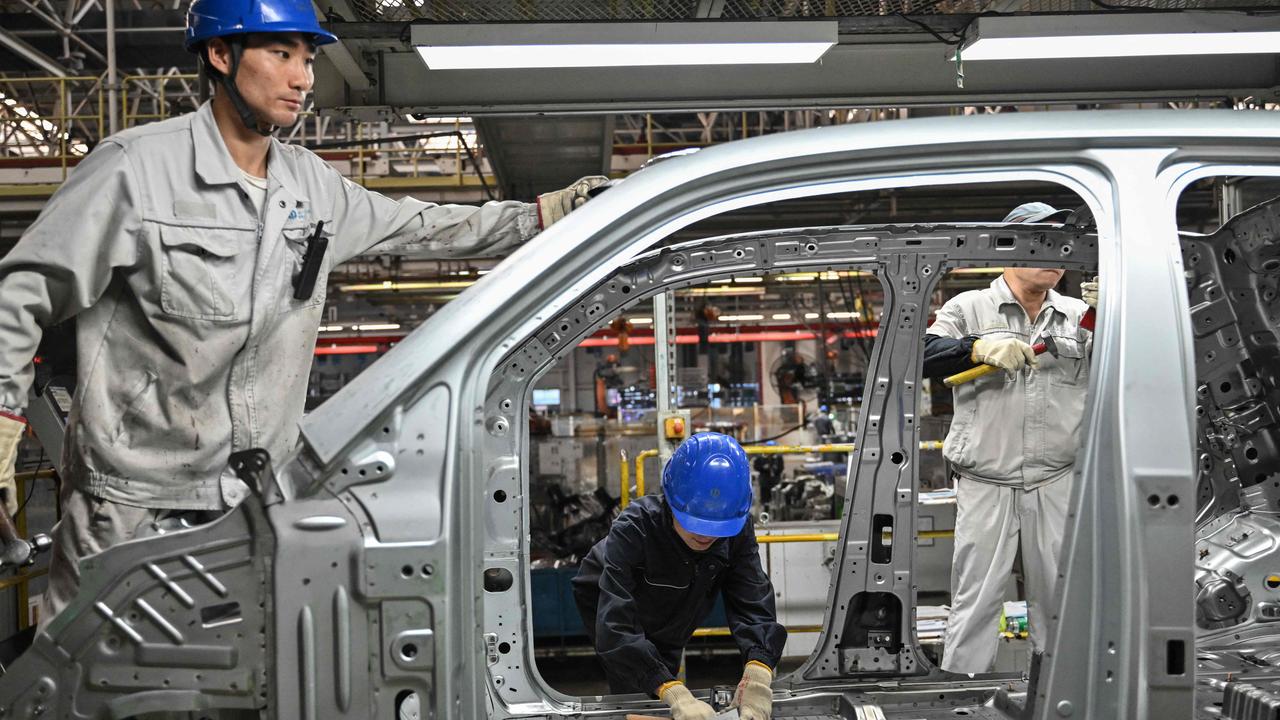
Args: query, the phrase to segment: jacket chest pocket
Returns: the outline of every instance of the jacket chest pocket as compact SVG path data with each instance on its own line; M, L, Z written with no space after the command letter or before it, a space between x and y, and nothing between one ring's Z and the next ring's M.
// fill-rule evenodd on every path
M250 230L232 230L160 225L159 230L161 249L161 308L169 315L205 320L222 321L242 320L248 318L255 256L255 233Z
M286 285L286 295L292 308L310 307L324 303L327 295L327 278L332 262L332 233L327 221L318 238L315 233L315 224L291 226L287 226L281 230L286 245L285 268L287 272ZM306 263L308 251L321 237L329 243L320 257L313 287L309 296L304 299L296 299L295 293Z
M1073 338L1055 336L1054 340L1057 346L1057 354L1049 374L1050 384L1068 387L1082 387L1087 386L1089 374L1089 365L1085 343Z

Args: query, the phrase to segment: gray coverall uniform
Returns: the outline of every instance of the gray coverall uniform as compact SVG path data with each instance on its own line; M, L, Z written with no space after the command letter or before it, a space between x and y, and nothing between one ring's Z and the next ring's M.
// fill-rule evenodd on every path
M1031 344L1049 334L1058 344L1059 356L1040 354L1038 371L1027 368L1011 376L1003 371L957 387L954 392L954 417L944 444L944 455L957 475L957 507L952 574L952 606L945 639L943 670L973 674L990 671L997 648L997 626L1014 557L1021 544L1032 647L1043 649L1043 604L1053 593L1088 382L1091 334L1078 326L1088 307L1083 301L1050 290L1037 319L1029 318L1002 276L985 289L964 292L944 304L926 333L956 339L973 337L989 339L1015 337Z
M412 199L396 201L354 184L310 151L271 140L266 201L259 216L206 103L195 113L125 131L104 140L77 167L0 266L0 407L25 408L33 376L32 361L44 327L77 315L78 383L69 418L63 459L64 515L57 528L48 586L40 612L43 625L72 598L78 584L78 559L130 538L160 515L177 511L223 512L243 499L246 489L225 468L231 452L260 446L279 458L295 446L330 268L354 256L371 252L438 258L467 257L505 252L538 233L536 206L518 202L490 202L483 206L439 206ZM313 293L295 300L293 282L319 220L330 243Z

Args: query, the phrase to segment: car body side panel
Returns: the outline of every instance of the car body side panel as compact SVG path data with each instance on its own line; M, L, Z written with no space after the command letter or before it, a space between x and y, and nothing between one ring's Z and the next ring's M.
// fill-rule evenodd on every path
M628 302L604 281L631 273L632 284L648 293L758 268L730 254L698 272L660 266L675 255L667 250L636 260L656 240L706 214L787 197L930 184L1032 179L1057 181L1085 198L1100 225L1096 259L1104 279L1085 444L1050 656L1044 657L1032 718L1188 718L1192 712L1193 605L1190 592L1194 485L1194 346L1172 206L1184 180L1213 163L1280 167L1280 119L1269 113L1141 113L931 120L827 129L749 140L655 166L589 203L524 248L415 332L303 422L303 447L280 463L273 488L209 526L121 545L86 563L84 593L0 680L0 706L19 717L34 715L33 696L54 717L122 716L160 705L264 709L281 717L389 717L406 693L417 693L425 716L460 718L611 713L648 702L585 702L548 692L532 668L524 555L523 388L557 350L546 343L557 319L578 318L585 326ZM836 599L866 591L868 576L850 572L870 534L869 515L891 514L897 527L912 521L898 494L915 483L903 384L917 378L916 340L882 344L874 374L887 385L869 400L881 419L879 444L856 459L859 522L847 517ZM975 255L963 259L938 239L935 245L772 260L772 268L840 261L875 267L892 292L889 322L904 323L937 253L971 264L1001 264ZM865 673L866 652L847 653L844 618L831 613L817 657L851 661L780 683L780 707L833 688L876 687L887 693L911 679ZM141 597L168 619L193 645L231 648L235 688L223 675L188 668L169 687L137 648L172 637L139 606L137 624L128 614ZM910 578L910 532L894 532L889 568ZM239 602L241 635L230 637L214 612L202 618L200 608ZM210 596L188 606L147 565ZM903 636L914 601L909 582L894 574L892 595L901 606ZM918 679L965 692L974 685L931 673ZM906 448L905 464L891 462L892 451ZM922 333L921 314L903 330Z

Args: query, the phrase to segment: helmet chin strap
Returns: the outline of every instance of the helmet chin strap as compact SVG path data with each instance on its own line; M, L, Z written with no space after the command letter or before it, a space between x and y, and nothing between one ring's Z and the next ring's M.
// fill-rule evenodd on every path
M248 105L238 90L235 81L243 51L243 40L239 37L228 38L228 43L231 50L231 60L229 72L221 76L221 82L224 90L227 94L245 126L263 136L269 136L277 130L277 126L272 125L264 129L260 126L257 116Z

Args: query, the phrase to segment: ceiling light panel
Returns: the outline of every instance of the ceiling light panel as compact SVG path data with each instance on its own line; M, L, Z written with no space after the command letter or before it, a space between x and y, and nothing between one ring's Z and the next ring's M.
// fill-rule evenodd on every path
M768 22L711 22L431 25L412 25L411 41L430 70L616 67L815 63L837 40L837 22L829 20Z
M1034 16L982 17L977 20L972 40L958 53L964 61L1112 58L1125 57L1242 54L1280 54L1280 19L1236 13L1197 12L1193 13L1135 13L1054 17Z

